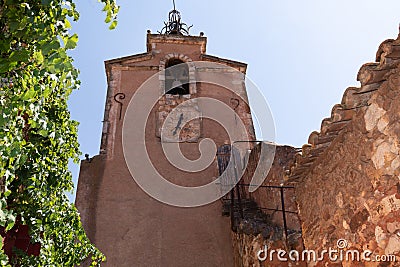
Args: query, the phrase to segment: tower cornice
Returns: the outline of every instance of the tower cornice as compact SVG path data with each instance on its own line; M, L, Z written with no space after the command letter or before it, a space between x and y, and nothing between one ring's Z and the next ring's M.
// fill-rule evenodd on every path
M193 36L175 35L153 34L149 33L148 35L147 33L147 51L150 52L153 50L153 44L156 45L157 43L178 44L195 45L199 45L201 48L201 53L204 54L206 53L207 37L201 36Z

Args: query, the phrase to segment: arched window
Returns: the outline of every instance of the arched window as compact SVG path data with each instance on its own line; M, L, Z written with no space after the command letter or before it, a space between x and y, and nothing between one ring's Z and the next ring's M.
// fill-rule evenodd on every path
M179 95L183 95L190 94L189 85L189 69L187 64L182 61L178 59L171 59L167 61L165 68L165 86L166 94Z

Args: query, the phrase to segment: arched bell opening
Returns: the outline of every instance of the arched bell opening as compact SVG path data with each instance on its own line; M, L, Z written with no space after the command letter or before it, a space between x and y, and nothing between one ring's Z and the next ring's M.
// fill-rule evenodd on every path
M173 58L173 59L168 60L165 66L165 93L173 95L186 95L190 94L189 79L189 69L187 64L181 60Z

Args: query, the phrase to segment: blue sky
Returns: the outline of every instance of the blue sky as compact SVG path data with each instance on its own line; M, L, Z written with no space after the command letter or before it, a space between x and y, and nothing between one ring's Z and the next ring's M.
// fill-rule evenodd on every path
M241 61L248 64L248 77L262 90L268 101L274 117L276 130L276 143L301 147L307 140L310 133L315 130L319 130L322 119L329 116L333 105L340 102L345 89L350 86L358 86L356 79L357 73L362 64L374 61L379 44L384 40L398 37L400 17L400 1L396 0L306 0L302 1L288 0L273 1L267 0L240 1L236 0L205 0L199 1L185 0L176 0L177 9L182 13L183 21L193 26L190 33L197 36L202 30L208 38L207 53L216 56ZM154 33L161 29L172 7L172 1L119 0L120 10L117 29L110 31L104 21L105 14L101 12L102 6L95 0L76 0L81 17L78 23L73 24L73 31L79 34L78 48L70 53L75 58L75 66L80 69L81 89L73 93L69 102L72 118L80 122L79 131L79 140L83 154L88 153L92 156L98 154L99 150L104 106L107 86L104 65L104 60L145 52L146 32L148 28ZM70 164L75 183L79 172L79 166Z

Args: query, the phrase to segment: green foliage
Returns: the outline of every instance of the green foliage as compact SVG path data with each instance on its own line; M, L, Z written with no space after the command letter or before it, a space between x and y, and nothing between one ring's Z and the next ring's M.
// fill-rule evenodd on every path
M78 70L74 68L72 58L68 56L67 50L76 48L79 36L68 33L71 26L70 20L78 21L79 15L73 1L51 0L0 0L0 51L1 55L0 66L0 225L10 230L13 226L17 215L21 216L23 223L29 225L32 241L41 243L41 252L39 257L29 256L22 252L17 252L18 256L11 263L4 251L0 249L0 262L3 267L8 264L24 266L76 266L88 257L92 257L92 266L97 266L105 257L91 244L83 230L76 207L68 201L65 192L73 190L72 176L68 169L68 162L71 158L77 163L80 152L77 137L77 122L71 120L67 105L67 101L71 92L79 87ZM104 10L110 29L115 28L118 8L114 0L98 0L104 4Z

